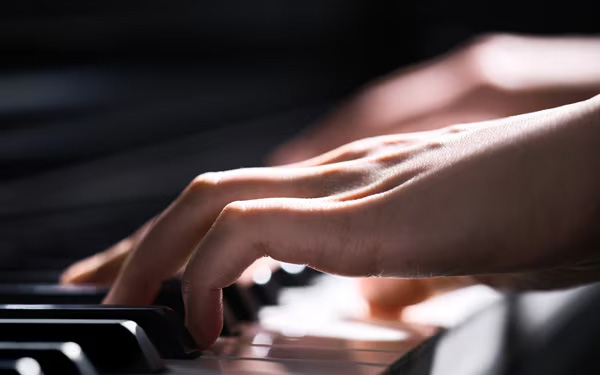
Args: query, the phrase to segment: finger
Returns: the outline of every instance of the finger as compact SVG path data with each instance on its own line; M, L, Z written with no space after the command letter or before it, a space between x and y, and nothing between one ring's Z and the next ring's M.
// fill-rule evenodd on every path
M430 297L432 293L429 283L424 279L407 279L385 278L368 278L361 279L359 284L361 294L368 306L368 313L371 318L386 320L397 320L404 307L418 303Z
M274 198L230 203L223 211L192 256L183 277L183 292L186 309L187 325L199 344L209 346L218 336L222 322L222 288L235 282L243 271L258 258L268 256L283 262L307 265L327 272L351 276L372 274L378 272L378 246L376 242L368 243L369 236L366 230L356 223L356 215L348 215L347 208L353 204L328 202L324 199L309 199ZM367 243L353 243L358 237Z
M60 284L80 284L111 285L116 278L126 258L147 232L154 219L146 223L130 236L122 240L108 249L75 263L66 269L60 277Z
M73 264L69 267L60 275L60 284L80 284L111 285L114 280L117 276L123 263L132 247L132 239L126 238L107 250L84 259Z
M383 278L369 278L360 280L360 290L363 297L367 303L370 317L378 319L391 320L397 320L405 307L419 303L437 294L474 284L476 282L470 277L460 277L440 277L417 279Z
M121 304L145 304L152 301L160 285L161 281L170 277L185 264L194 248L202 238L223 208L229 203L236 200L247 200L268 197L293 197L312 198L332 194L340 186L348 185L347 181L353 181L360 178L360 171L349 168L342 173L337 173L332 167L317 167L321 169L310 169L258 168L200 175L160 217L124 265L114 285L105 300L106 303Z

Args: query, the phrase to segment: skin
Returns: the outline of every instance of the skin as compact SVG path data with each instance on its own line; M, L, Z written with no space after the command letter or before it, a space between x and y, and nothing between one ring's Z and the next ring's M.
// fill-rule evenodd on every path
M402 320L402 313L405 307L419 303L438 294L477 283L477 278L469 276L455 277L439 277L412 279L400 278L388 278L384 277L374 278L363 278L359 280L359 289L367 307L367 318L378 320L388 320L393 321Z
M600 142L600 96L587 101L546 111L466 126L454 126L433 131L371 138L355 142L314 159L287 167L253 168L199 175L152 224L127 258L105 302L113 304L146 304L152 301L162 281L185 267L182 282L188 327L201 347L210 346L218 336L222 323L222 288L231 284L257 259L267 256L280 261L303 264L331 273L352 276L378 276L416 278L437 276L478 275L489 278L524 280L542 272L567 272L561 279L578 282L597 278L598 219L600 204L598 197L600 161L597 152ZM589 272L569 272L570 267L588 265Z
M594 63L600 59L600 37L539 37L503 34L491 34L476 39L445 55L419 65L397 71L368 85L325 118L274 152L270 158L271 164L286 164L313 157L348 142L384 134L429 130L455 123L465 123L493 119L545 109L589 98L600 91L600 65ZM112 285L127 255L143 235L141 230L101 253L72 265L61 277L61 282L68 284L80 283ZM413 301L419 301L439 290L448 289L450 285L463 286L466 280L440 280L426 281L427 285L417 286L418 280L409 283L423 293L410 292L408 298L403 298L408 289L403 280L385 281L385 288L377 288L377 279L364 280L363 294L371 305L385 299L394 300L399 308ZM244 280L251 279L251 269L244 276ZM427 82L434 82L435 90L422 89L432 86ZM387 298L382 294L385 289Z
M478 122L546 109L590 98L600 91L600 37L540 37L504 34L492 34L480 37L436 59L394 72L389 75L369 84L323 119L309 127L304 132L283 145L271 155L269 160L272 165L286 164L307 159L352 141L373 136L435 129L452 124Z
M314 156L350 141L378 135L435 129L448 124L478 122L545 109L589 98L600 91L600 48L600 37L536 37L520 35L493 34L480 37L445 55L419 65L400 70L369 84L356 95L346 101L326 117L309 127L302 133L279 147L269 158L271 165L286 164ZM369 307L369 316L379 319L398 319L404 307L420 302L437 293L479 282L495 285L489 280L470 278L436 278L425 280L385 279L361 279L361 292Z
M393 74L370 85L304 134L279 149L271 158L272 164L287 163L315 155L345 142L376 135L437 128L445 124L486 120L543 109L584 99L600 91L600 66L594 62L600 60L600 38L543 38L509 35L493 35L477 39L461 48L437 59ZM314 159L269 172L269 168L226 172L213 181L214 175L201 175L181 196L187 196L198 190L208 200L217 195L221 198L211 209L202 204L197 217L192 215L182 216L205 222L187 242L198 242L216 217L237 217L237 207L218 210L235 201L266 197L317 198L316 204L326 198L348 203L346 210L353 212L366 205L367 197L377 193L370 193L368 186L394 184L384 179L397 172L406 175L395 179L398 187L414 186L426 174L443 173L437 169L431 170L430 161L415 165L414 160L425 160L412 154L435 153L437 139L447 133L463 133L467 142L479 142L487 152L474 152L470 158L480 159L504 143L498 128L486 143L470 136L466 125L433 132L407 134L394 138L377 138L353 143ZM571 254L556 265L549 260L528 268L526 272L499 270L503 275L478 275L474 277L443 277L424 279L392 279L372 278L361 280L361 290L369 305L372 315L378 318L396 318L404 306L419 302L438 292L476 282L483 282L497 287L514 289L545 288L574 284L583 280L596 280L596 262L594 258ZM144 263L123 269L124 262L138 248L148 229L155 224L149 223L133 235L104 252L74 264L63 274L62 283L91 283L111 285L119 273L128 272ZM370 167L357 167L356 163L361 160L401 152L411 155L387 159L398 167L383 170L379 167L386 163L370 161ZM510 125L511 129L524 125L523 129L505 131L527 131L529 120L502 120L497 124ZM587 235L573 235L580 242L574 248L585 249L591 246ZM439 163L457 163L453 158L439 156ZM421 271L393 276L423 277ZM179 272L183 273L187 259L181 256ZM348 198L343 194L351 194L356 190L361 191L357 197ZM288 208L280 208L292 215L302 215ZM305 175L299 172L289 173L290 168L305 170ZM352 173L342 171L348 164L354 168ZM472 127L483 127L492 123L474 123ZM423 87L435 87L423 96ZM250 269L241 276L249 280ZM481 208L494 208L483 201ZM319 211L323 207L318 206L307 211ZM129 303L144 299L124 299ZM284 188L287 182L298 186ZM583 172L583 165L572 170ZM423 201L415 200L414 205L423 205ZM516 173L508 181L521 177ZM514 233L507 233L507 239L514 237ZM448 255L455 251L448 245ZM442 274L470 273L457 271ZM381 197L391 194L385 189ZM450 155L457 154L458 145ZM315 246L322 244L315 238ZM158 280L164 273L156 273ZM444 138L443 149L448 149ZM230 193L215 192L224 189ZM478 217L464 219L475 221ZM590 158L598 157L590 152Z

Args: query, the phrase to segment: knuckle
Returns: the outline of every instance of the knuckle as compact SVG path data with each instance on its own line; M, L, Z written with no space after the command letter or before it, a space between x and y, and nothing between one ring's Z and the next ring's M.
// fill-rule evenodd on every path
M354 141L342 147L342 151L344 156L355 159L364 157L368 155L371 149L373 149L373 138L368 138L360 140Z
M238 220L247 216L253 211L249 208L247 203L243 201L235 201L226 205L221 212L220 220L230 221L228 220Z
M213 190L219 186L222 183L223 177L221 172L207 172L209 173L204 173L194 178L188 186L188 190L195 192L203 192L209 190Z
M496 48L512 38L511 34L503 33L494 32L490 33L486 33L478 36L472 39L467 45L467 49L476 52L481 49Z
M460 125L452 125L447 127L446 129L447 133L454 134L456 134L464 132L468 130L469 129L468 126L467 126L463 124L458 124Z
M342 150L349 152L360 150L364 148L365 140L366 139L362 139L360 140L355 140L346 144L345 146L342 146Z
M369 175L368 171L363 168L359 168L354 166L346 166L343 168L329 168L321 171L316 178L311 181L311 189L316 197L332 195L344 192L364 185Z
M352 149L356 151L367 151L377 146L380 142L383 137L381 136L376 136L372 137L368 137L353 142L349 144L352 145Z

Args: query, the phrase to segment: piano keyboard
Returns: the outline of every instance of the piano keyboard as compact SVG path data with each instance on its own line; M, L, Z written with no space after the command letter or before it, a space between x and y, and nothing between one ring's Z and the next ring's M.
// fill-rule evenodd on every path
M294 273L278 270L268 280L249 286L232 286L225 291L226 323L221 336L210 350L199 352L183 324L183 311L177 282L166 283L156 302L162 306L135 307L98 305L107 289L89 286L74 287L45 284L0 285L0 346L0 374L149 374L153 373L188 374L380 374L392 363L435 333L436 329L424 324L384 323L363 320L356 313L360 308L352 280L322 275L315 278L313 271Z

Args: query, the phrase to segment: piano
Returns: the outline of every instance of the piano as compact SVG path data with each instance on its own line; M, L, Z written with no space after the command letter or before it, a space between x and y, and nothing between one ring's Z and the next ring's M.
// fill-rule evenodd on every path
M431 375L454 374L474 375L495 374L565 374L574 369L595 371L600 369L593 353L600 347L600 329L596 315L600 308L600 283L555 291L503 295L485 286L472 286L441 295L405 309L403 322L387 322L365 319L360 313L360 304L354 279L319 274L314 271L296 266L277 270L267 277L263 273L253 284L233 285L225 290L225 328L217 341L209 350L199 351L183 324L181 302L177 279L166 282L153 306L110 306L97 304L107 292L106 288L91 286L67 286L45 283L2 284L0 288L0 354L0 374L46 375L145 374L336 374Z
M98 304L108 290L102 286L69 286L32 282L0 285L0 374L80 374L84 375L107 374L281 374L432 375L453 374L476 375L499 374L562 374L574 369L596 369L597 364L586 355L600 346L596 316L600 308L600 283L562 290L504 295L485 286L472 286L444 294L405 309L402 321L378 321L363 317L355 279L321 274L300 266L284 266L268 275L260 273L251 284L237 284L225 289L225 326L217 342L207 350L199 351L183 324L181 298L177 279L166 282L153 306L107 306Z
M234 285L225 290L226 323L218 342L208 350L199 352L183 324L181 298L176 280L165 283L155 305L146 307L134 306L98 306L107 288L91 286L65 286L47 283L0 284L0 360L13 360L13 373L33 374L35 368L46 374L145 374L149 373L194 374L379 374L396 360L437 331L424 324L370 322L351 315L359 307L354 280L318 274L313 270L294 267L280 269L250 285Z
M569 333L550 328L580 316L563 307L594 299L597 287L523 296L520 314L505 297L483 286L444 295L405 310L406 322L369 321L361 316L352 280L314 274L311 270L278 271L252 285L235 285L225 290L226 323L220 339L208 350L199 352L185 330L177 280L166 282L153 307L98 306L107 289L93 286L58 286L58 272L75 260L105 248L162 209L198 172L260 165L268 151L325 113L330 106L369 80L402 65L440 53L478 30L462 27L475 19L460 7L459 27L438 20L449 20L446 7L394 1L372 2L358 0L306 1L282 6L280 1L266 0L262 7L247 3L151 0L127 2L14 2L3 4L0 45L4 52L0 77L0 169L0 374L45 375L61 374L338 374L469 375L519 373L501 365L518 350L504 342L543 348L534 353L534 365L550 374L549 364L574 340L558 340ZM535 21L564 27L564 6L559 6L553 23L531 6L532 17L521 17L525 28ZM514 333L505 322L516 314L525 316L520 325L531 328L513 340ZM398 22L398 16L410 14L411 6L419 17ZM436 34L422 20L441 27ZM488 12L496 29L497 14ZM587 24L597 25L592 11ZM414 42L420 29L422 44ZM570 18L584 26L579 17Z

